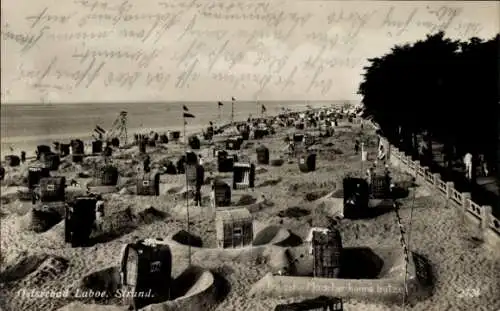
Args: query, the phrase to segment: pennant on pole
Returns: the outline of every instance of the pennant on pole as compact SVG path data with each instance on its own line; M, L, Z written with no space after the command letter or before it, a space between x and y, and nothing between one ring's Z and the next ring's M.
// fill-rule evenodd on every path
M261 107L262 114L263 113L265 113L267 109L266 108L263 104Z
M195 116L193 114L189 113L184 112L186 113L183 114L183 118L195 118Z
M188 106L183 105L183 109L184 111L188 111L190 110L186 107Z
M96 125L95 130L96 132L100 133L105 134L106 132L103 128L98 125Z
M233 97L230 99L233 101L237 100Z
M219 101L218 104L219 107L223 106L223 103Z

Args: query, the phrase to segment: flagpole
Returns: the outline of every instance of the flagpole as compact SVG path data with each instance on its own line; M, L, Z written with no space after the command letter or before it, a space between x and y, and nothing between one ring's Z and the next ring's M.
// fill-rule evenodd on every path
M235 123L234 122L234 100L235 100L233 96L232 100L231 109L231 124Z
M188 177L185 171L186 192L186 212L187 222L188 242L188 261L189 267L191 264L191 245L189 240L190 238L190 225L189 204L189 198ZM186 122L185 113L183 110L183 126L184 146L184 155L186 155L187 149L186 127Z

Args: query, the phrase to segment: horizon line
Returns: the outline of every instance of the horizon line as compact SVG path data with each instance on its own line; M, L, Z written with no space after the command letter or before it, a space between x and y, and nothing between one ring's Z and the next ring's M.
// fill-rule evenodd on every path
M0 103L0 106L25 105L75 105L110 104L171 104L194 103L206 103L229 102L233 102L230 100L181 100L157 101L135 101L109 101L77 102L9 102L4 102ZM331 102L347 101L350 102L361 102L361 99L338 99L324 100L326 99L318 100L298 100L294 99L286 100L240 100L236 99L235 102L253 103L266 102L270 103L277 102L300 103L316 102L317 103L326 102L324 103Z

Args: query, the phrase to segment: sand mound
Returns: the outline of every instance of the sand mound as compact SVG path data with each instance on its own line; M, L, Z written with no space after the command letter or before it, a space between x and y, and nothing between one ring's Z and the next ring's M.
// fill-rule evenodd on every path
M279 226L266 226L260 230L254 235L254 239L251 245L252 246L256 247L268 245L276 245L284 247L300 244L303 241L298 236L290 232L290 231ZM206 245L214 245L209 243L203 238L187 232L185 230L181 230L173 235L170 240L181 245L202 248L206 251L213 250L217 252L232 251L232 249L209 248ZM254 228L254 232L258 230ZM203 248L205 244L206 248ZM241 249L239 248L235 250Z
M270 226L265 228L256 234L252 243L253 246L258 246L279 243L286 240L290 236L290 232L282 227L276 226Z
M300 207L290 207L286 209L279 212L278 215L279 217L286 218L299 218L307 216L311 214L312 213L308 210L304 209Z
M185 245L190 245L194 247L203 247L203 243L201 238L188 232L184 230L181 230L172 236L172 240L176 241L178 243Z
M267 180L264 181L258 185L258 187L275 186L281 182L283 178L279 177L278 178Z
M200 292L213 285L213 278L212 274L205 270L197 267L189 267L181 273L178 277L173 280L173 285L171 293L173 300L181 297L188 297Z
M258 199L253 196L245 194L241 195L237 194L232 198L231 206L223 207L217 207L217 210L229 210L237 208L244 208L248 209L252 213L257 212L265 208L273 207L275 202L270 201L262 194Z
M253 204L257 202L257 200L254 196L245 194L243 195L241 195L238 199L233 205L236 206L242 206L249 205Z
M341 279L377 279L398 276L398 272L393 268L399 265L399 258L395 257L394 251L375 250L365 247L345 247L343 250L340 265L341 267L339 277ZM309 245L301 245L296 247L291 247L286 249L286 257L288 261L286 265L286 270L290 272L290 276L313 276L313 257L310 251Z
M99 228L94 228L89 241L89 245L109 242L131 232L141 226L153 223L153 222L162 220L169 216L168 214L153 207L142 208L128 207L127 208L111 212L102 217ZM64 241L64 225L61 226L57 225L47 232L51 235L50 239L59 240ZM108 208L112 210L113 206Z
M277 276L269 273L251 287L250 296L263 295L277 297L312 297L323 295L364 299L385 299L389 300L400 299L403 292L404 270L404 260L400 250L390 249L372 249L363 247L357 248L345 248L341 261L341 278L316 278L306 277L312 275L312 263L313 259L305 245L300 247L287 249L288 254L274 255L276 257L289 258L290 262L286 267L282 265L281 271L287 271L295 275L289 276ZM413 266L409 266L410 280L414 279L412 276ZM376 289L376 292L366 292L368 288ZM412 288L416 288L414 282L412 281Z
M28 229L33 231L37 233L41 233L45 232L51 228L62 220L64 216L64 210L61 211L61 209L53 206L49 206L42 208L33 208L29 214L29 224Z
M151 206L147 208L134 213L136 216L136 221L137 219L140 224L150 224L156 221L159 221L164 219L168 217L168 213L159 210Z
M0 282L5 283L15 281L21 279L25 277L36 270L41 264L45 260L50 256L43 254L26 256L25 254L21 254L16 258L12 260L14 261L2 264L2 272L0 275Z
M271 159L270 161L270 165L275 167L279 167L283 165L284 164L284 160L282 159Z
M268 170L266 168L262 167L257 167L255 171L256 174L263 174L268 172Z
M321 191L326 191L326 193L333 191L336 187L336 182L304 182L302 183L295 183L291 184L288 188L288 194L291 196L304 196L309 193L313 193Z
M104 292L106 293L105 297L96 297L96 300L102 303L112 304L113 303L118 304L120 303L118 298L114 297L114 293L119 289L120 283L120 272L118 267L110 267L105 269L91 273L83 277L78 283L77 288L83 292L92 290L93 291Z
M332 192L332 193L328 196L332 198L343 199L344 193L343 189L336 189L336 190Z
M316 200L328 194L329 192L328 190L325 190L321 191L315 191L307 193L304 196L304 201L311 202Z
M180 311L185 310L208 310L217 300L217 294L221 295L221 290L214 286L224 284L222 275L218 275L217 282L214 276L210 271L197 267L192 266L183 271L178 277L172 280L171 300L162 302L144 307L140 310L176 310ZM92 273L84 277L79 283L79 288L83 290L106 291L108 297L116 297L116 293L120 286L119 267L109 267L109 268ZM86 304L79 302L64 307L58 310L107 310L123 310L123 307ZM116 304L121 304L117 298L103 298L107 301L100 299L99 303Z
M255 143L253 142L246 142L242 145L242 149L249 149L254 147L255 145Z
M38 285L57 278L68 268L69 264L68 260L64 258L60 257L56 257L50 256L44 261L42 263L33 273L28 276L29 280L26 280L26 284L33 284Z
M58 257L45 254L36 254L38 255L23 256L11 265L7 263L7 267L0 275L0 280L5 283L22 280L29 284L40 284L56 278L68 268L68 261L62 257Z

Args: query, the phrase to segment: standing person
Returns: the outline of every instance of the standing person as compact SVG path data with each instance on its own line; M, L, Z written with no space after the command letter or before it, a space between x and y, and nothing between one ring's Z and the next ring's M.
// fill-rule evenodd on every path
M204 165L204 161L202 156L200 153L198 156L199 160L198 158L198 163L201 167L202 166Z
M31 191L32 197L32 204L34 205L40 199L41 195L41 191L39 186L35 186Z
M295 144L292 138L289 142L288 150L290 155L293 156L295 155Z
M96 199L97 199L95 211L96 210L95 214L96 216L96 222L95 222L97 230L102 230L102 226L104 214L104 201L101 195L98 195Z
M465 177L469 180L473 179L472 178L472 154L470 153L466 153L463 160L464 161L465 169Z
M201 207L202 200L201 195L201 183L197 182L196 184L195 195L195 204L197 207Z
M356 156L359 152L360 148L360 143L358 139L356 139L354 147L355 152Z
M371 168L367 169L366 174L366 178L369 185L371 185L372 179L374 172L374 170L372 166Z
M378 154L377 158L382 161L385 161L385 158L386 154L385 149L383 145L384 144L380 144L378 152Z
M145 173L151 172L150 171L150 160L151 162L149 155L147 155L144 160L143 163L143 169Z
M489 171L487 165L487 160L486 162L484 154L480 154L479 157L479 162L481 174L482 176L487 177L489 175Z

